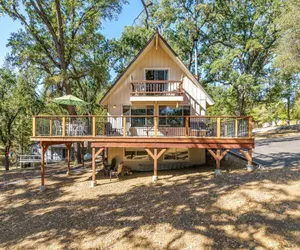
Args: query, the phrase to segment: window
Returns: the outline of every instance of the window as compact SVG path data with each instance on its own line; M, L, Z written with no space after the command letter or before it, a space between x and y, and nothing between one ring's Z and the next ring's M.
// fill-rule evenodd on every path
M127 118L127 122L129 122L131 123L131 127L140 127L148 125L153 125L153 117L145 117L148 116L153 116L154 114L154 107L152 106L136 107L138 106L123 106L123 116L142 116L140 117L135 117Z
M154 80L159 81L168 80L169 78L169 74L168 70L160 69L162 70L156 69L146 69L145 72L145 80L149 80L152 81ZM146 92L150 92L153 93L158 91L159 92L163 92L168 91L168 89L169 87L167 82L153 83L149 82L147 83L146 84Z
M150 69L146 69L145 72L145 80L168 80L169 76L168 78L168 70L159 70L155 69L155 70Z
M172 149L168 149L164 154L164 160L169 161L167 160L174 161L187 161L189 159L188 150L189 149L181 148L170 148Z
M160 115L159 121L159 125L172 126L180 127L185 126L185 117L182 116L191 116L190 115L190 106L181 106L177 108L174 106L160 106L159 109L159 117ZM181 116L180 118L175 117L177 116ZM160 116L166 116L165 118Z
M138 148L125 148L124 151L124 156L125 160L149 160L148 154L144 149Z

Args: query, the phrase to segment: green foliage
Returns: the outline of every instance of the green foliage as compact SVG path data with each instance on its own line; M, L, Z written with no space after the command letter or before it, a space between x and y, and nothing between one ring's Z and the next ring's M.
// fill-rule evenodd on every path
M108 47L106 39L100 34L101 23L103 19L113 19L121 10L122 4L126 2L125 0L74 1L62 0L40 1L42 0L26 1L14 1L0 0L0 12L20 21L24 28L12 34L8 44L12 50L10 60L19 66L25 67L29 65L33 65L40 70L44 84L43 88L46 100L58 96L80 92L85 101L94 101L96 95L91 95L91 93L96 93L108 80ZM73 107L67 107L69 114L74 113ZM90 86L90 79L93 79L93 87ZM87 93L89 88L90 94Z
M150 39L154 32L154 30L147 29L146 27L133 27L129 26L124 28L124 30L120 39L112 39L110 42L111 54L110 59L111 57L111 65L114 70L118 73L122 73L128 65L145 45L149 39Z
M198 70L200 77L200 82L209 89L219 88L223 89L224 93L210 91L211 95L217 102L211 113L218 111L223 114L248 114L258 101L262 101L265 97L266 91L264 87L271 73L271 63L274 56L273 52L279 36L279 31L274 20L280 13L281 9L279 0L226 1L221 0L201 1L161 0L163 1L153 1L153 5L149 9L149 30L144 23L145 16L141 16L135 27L126 28L120 40L122 51L130 51L130 44L135 44L137 41L130 41L131 37L137 38L143 43L149 36L149 32L153 32L155 27L159 27L160 31L189 69L193 72L195 67L194 60L195 39L198 39L197 47L198 53ZM122 65L117 71L122 71L129 60L130 54L122 53ZM132 36L132 31L140 31L138 37ZM140 48L141 43L133 48ZM128 38L130 43L124 43Z
M283 2L283 10L281 16L277 20L277 24L281 30L281 34L277 48L276 55L277 53L277 57L275 61L275 65L279 67L284 73L288 74L299 73L300 71L300 56L299 58L300 52L300 0L288 0Z
M32 115L39 111L43 107L35 91L36 87L36 83L31 78L25 74L16 74L8 68L1 68L0 71L0 118L1 116L0 125L0 142L5 148L5 156L9 152L14 143L21 145L21 151L29 144L29 137L31 134L31 125ZM6 158L6 168L8 171L9 165L8 160Z

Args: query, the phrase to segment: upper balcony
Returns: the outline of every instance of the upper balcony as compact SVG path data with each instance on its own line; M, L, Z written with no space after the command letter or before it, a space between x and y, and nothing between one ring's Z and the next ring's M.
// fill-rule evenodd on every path
M131 102L150 101L166 101L183 102L183 94L182 81L168 80L139 80L137 81L131 81L131 85L130 100Z

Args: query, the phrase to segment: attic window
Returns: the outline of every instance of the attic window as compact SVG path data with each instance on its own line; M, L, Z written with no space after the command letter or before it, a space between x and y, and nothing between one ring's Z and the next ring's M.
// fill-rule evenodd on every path
M168 80L169 78L169 71L165 69L146 69L145 72L145 80Z

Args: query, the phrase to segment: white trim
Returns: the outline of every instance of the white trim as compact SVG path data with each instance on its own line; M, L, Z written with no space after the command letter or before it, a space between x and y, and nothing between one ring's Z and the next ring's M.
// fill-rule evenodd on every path
M142 102L147 101L149 102L154 101L152 102L161 101L167 101L182 102L184 101L184 97L182 96L130 96L130 102Z

